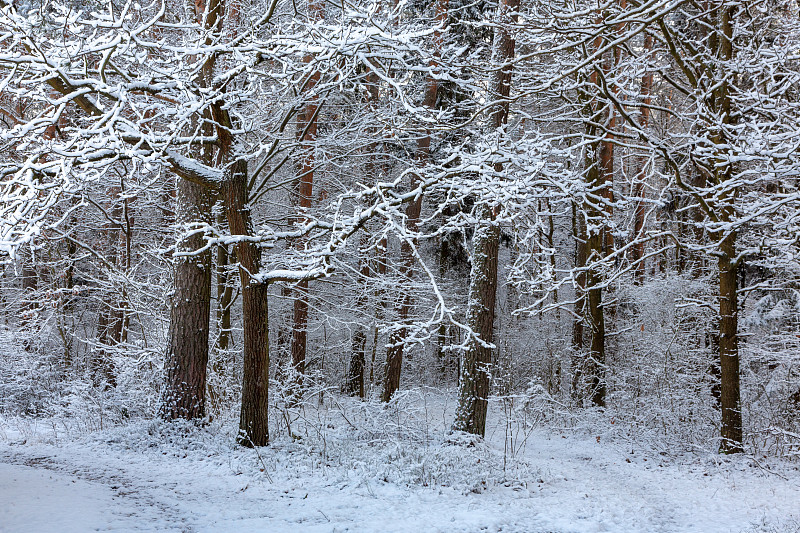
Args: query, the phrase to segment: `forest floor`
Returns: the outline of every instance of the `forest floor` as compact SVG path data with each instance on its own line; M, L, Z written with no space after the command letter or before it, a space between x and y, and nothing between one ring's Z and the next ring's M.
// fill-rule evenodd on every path
M479 532L764 532L800 532L800 472L797 462L744 456L724 457L708 452L665 454L625 441L605 439L586 432L551 427L494 425L483 442L446 432L453 396L433 392L410 395L396 409L329 396L328 406L274 414L290 422L266 449L244 449L234 446L235 420L217 420L203 427L139 420L91 432L63 419L46 421L0 416L0 532L166 531L185 532ZM502 420L500 404L492 404L490 420ZM516 442L509 438L512 430L517 429Z

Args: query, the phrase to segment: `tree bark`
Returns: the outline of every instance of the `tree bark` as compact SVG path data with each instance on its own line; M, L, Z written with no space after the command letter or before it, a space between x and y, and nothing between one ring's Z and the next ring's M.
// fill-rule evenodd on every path
M467 322L474 335L470 341L462 363L459 382L459 402L453 429L483 436L485 431L493 347L500 231L496 218L500 207L483 204L477 207L479 224L474 233ZM500 0L494 38L493 65L502 65L495 75L492 90L497 101L491 117L491 124L497 132L504 130L509 114L509 101L512 70L511 62L515 52L515 42L506 25L516 23L520 0ZM493 170L499 175L503 170L502 164L496 163Z
M400 303L397 312L400 328L391 332L388 344L384 384L381 398L382 402L388 402L399 388L404 350L404 344L408 331L408 324L410 312L413 306L413 298L407 290L400 299ZM415 260L412 247L415 243L404 240L401 244L401 265L399 270L401 277L410 282L412 280ZM423 196L419 195L406 206L406 227L411 235L417 231L420 217ZM440 83L431 75L427 82L423 106L431 110L435 107ZM430 158L431 132L427 132L418 142L416 157L418 161L425 162ZM438 22L443 24L447 19L448 0L437 0L436 7L436 18ZM434 34L434 41L436 49L434 56L439 57L441 42L441 32L437 30ZM412 174L410 186L412 190L419 184L419 175ZM437 69L438 63L434 60L430 66Z
M364 374L366 363L366 327L360 323L356 323L353 330L351 355L346 385L346 392L352 396L365 397ZM360 264L358 280L358 284L360 291L356 303L356 309L362 311L366 306L368 299L366 281L369 274L369 261L367 255L366 234L363 234L359 250L359 260Z
M169 336L165 366L166 379L162 396L161 415L167 419L183 418L188 419L205 417L205 397L208 355L211 284L211 251L196 252L204 245L203 235L181 233L176 244L174 283L175 287L171 303ZM211 193L208 189L183 179L178 179L176 217L181 228L194 224L211 223Z
M743 453L742 441L743 437L740 398L740 381L738 343L738 280L736 264L731 260L736 257L735 247L736 233L731 233L723 239L720 249L721 255L718 259L720 299L719 304L720 324L719 347L721 389L720 387L720 402L722 413L721 435L722 439L720 448L723 453Z
M252 276L261 270L261 249L257 244L242 240L235 244L242 290L243 318L243 355L244 365L238 442L245 446L263 446L268 444L269 331L268 314L268 285L254 280ZM252 220L248 203L247 164L245 160L237 160L233 165L230 176L223 187L228 224L232 236L253 236Z
M233 304L234 285L228 268L231 261L231 254L227 245L218 245L216 249L216 263L215 267L216 283L216 324L217 336L213 352L215 356L212 365L212 370L218 382L228 374L230 365L226 353L229 348L232 330L231 315ZM212 408L216 408L219 404L221 391L209 383L208 392ZM221 226L226 214L220 213L217 217L217 222Z
M637 158L638 170L635 177L633 195L636 200L634 218L634 241L632 258L635 271L634 280L635 284L642 284L645 278L646 266L644 258L645 248L643 236L646 213L644 200L647 158L641 156ZM639 126L644 130L649 126L652 87L653 83L653 72L647 72L642 76L640 94L642 101L639 122ZM653 37L649 33L645 38L644 45L645 55L649 55L653 47Z
M736 263L736 232L732 231L725 235L717 234L721 238L718 261L720 294L719 313L720 326L719 345L721 387L720 402L722 411L721 440L720 450L724 453L743 453L742 416L740 402L740 375L738 349L738 283ZM727 79L717 85L713 93L711 105L721 118L722 126L712 125L714 142L718 146L726 144L724 126L733 124L730 88ZM715 8L719 18L716 54L726 64L733 59L733 13L735 8L721 2ZM719 210L721 222L731 223L736 215L732 204L737 193L736 186L730 190L718 200L723 204ZM733 178L733 168L730 162L720 157L715 163L715 183L730 182Z
M605 405L606 388L605 373L606 346L605 339L605 318L603 304L603 297L602 278L598 263L603 259L606 242L605 235L607 230L602 222L604 215L603 210L590 204L587 209L597 226L588 231L586 247L587 251L587 274L586 272L588 315L590 324L591 342L587 369L590 387L590 394L593 405L601 407ZM605 181L597 166L592 166L587 175L589 183L596 189L604 187Z
M586 368L584 356L584 337L586 314L586 273L585 269L587 260L587 239L585 223L576 205L573 203L573 233L575 241L575 268L579 270L576 279L574 312L572 328L572 365L573 369L572 384L572 396L574 401L579 401L582 396L584 375Z
M482 223L475 231L473 239L474 247L471 273L467 322L477 338L473 337L462 362L459 384L459 401L454 425L454 429L484 436L488 403L493 336L497 283L497 269L500 231L499 226L494 220L496 215L486 206L480 206L479 213Z
M216 289L217 299L216 318L218 334L215 349L218 352L223 352L227 350L230 344L231 330L231 313L233 302L234 285L231 283L230 274L228 268L230 264L230 253L227 245L219 245L216 250L217 254L216 269L217 291Z
M312 95L298 115L298 138L302 155L297 186L293 200L300 213L296 218L301 223L307 222L307 212L312 204L314 174L316 162L314 153L318 127L319 104L317 95ZM295 384L300 387L305 370L307 355L307 330L309 306L309 284L307 280L298 282L294 291L295 295L293 303L291 353L294 376L299 381ZM321 4L316 0L309 0L308 5L309 19L315 21L321 20L323 16ZM304 88L304 92L313 91L320 80L320 72L312 72ZM303 59L305 63L310 63L314 58L307 54ZM304 241L300 240L296 245L301 248Z

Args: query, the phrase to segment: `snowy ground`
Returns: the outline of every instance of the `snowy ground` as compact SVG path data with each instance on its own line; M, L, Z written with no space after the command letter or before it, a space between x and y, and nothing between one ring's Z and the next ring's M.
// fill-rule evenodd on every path
M538 428L525 433L524 447L516 445L516 455L504 450L505 428L495 427L487 443L454 442L444 431L447 407L427 398L412 418L405 407L383 417L377 406L364 407L351 403L305 413L294 421L295 438L277 437L272 445L257 452L233 447L232 423L215 423L204 428L140 421L94 433L68 432L69 426L38 425L26 420L0 418L0 532L133 531L220 532L500 532L800 532L800 472L794 463L696 453L668 456L643 451L628 443L606 441L583 432Z

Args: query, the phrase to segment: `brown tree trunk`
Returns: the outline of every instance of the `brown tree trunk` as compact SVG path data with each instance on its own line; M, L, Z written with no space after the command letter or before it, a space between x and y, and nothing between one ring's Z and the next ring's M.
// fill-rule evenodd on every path
M231 281L230 274L228 268L230 264L230 253L227 245L219 245L216 250L217 253L216 268L217 290L216 288L217 299L216 318L218 334L215 349L218 352L223 352L227 350L230 344L231 332L231 312L233 303L234 285Z
M596 406L605 406L606 391L605 372L606 349L605 344L605 321L602 297L601 279L596 270L591 269L588 276L588 288L587 293L591 332L590 363L590 382L592 403ZM593 252L602 249L602 233L598 232L589 237L589 247Z
M411 288L407 286L407 291L401 296L397 311L399 329L393 330L390 336L388 344L383 389L381 396L382 402L388 402L399 388L404 350L404 344L408 331L408 323L411 310L413 306L413 298L410 292ZM410 282L412 280L415 261L412 244L404 240L401 244L401 265L399 270L400 276ZM406 227L411 235L417 231L420 217L423 196L419 195L406 206ZM439 86L438 80L430 76L427 83L423 106L432 110L436 104ZM417 161L426 162L430 156L431 134L429 130L418 142L416 155ZM439 23L444 23L447 17L448 0L437 0L436 7L436 18ZM437 31L434 35L434 39L437 50L434 55L438 57L438 51L441 44L441 32ZM419 175L412 174L410 186L412 190L419 184ZM438 68L438 62L432 61L431 68Z
M353 330L351 355L346 384L346 392L352 396L365 397L364 374L366 362L366 327L360 323L356 323ZM366 234L363 234L360 246L359 260L360 264L358 282L360 292L356 302L356 309L360 311L365 308L368 300L367 295L366 281L369 274L369 261L367 255L367 243Z
M644 260L645 248L643 236L646 213L644 199L644 184L646 177L646 166L649 158L642 156L637 158L638 170L635 177L633 195L636 200L634 218L634 242L632 258L635 270L634 282L640 284L644 282L646 265ZM653 83L653 72L647 72L642 76L640 93L642 98L642 104L639 121L639 126L644 130L649 126L652 87ZM649 33L645 38L644 47L645 55L649 55L653 47L653 37Z
M301 223L307 222L307 212L312 204L315 163L314 151L318 128L318 115L320 106L317 96L313 95L308 99L298 117L298 138L302 157L299 167L299 176L293 201L300 214L295 218ZM307 331L309 304L309 284L306 279L295 285L292 318L292 330L291 351L292 363L298 387L302 385L301 378L305 371L307 355ZM313 21L322 20L322 5L316 0L309 0L308 5L309 19ZM307 79L303 92L313 91L320 80L320 72L315 72ZM310 63L314 58L307 54L303 59L305 63ZM303 239L294 244L302 249Z
M586 276L587 288L586 292L590 327L591 341L589 359L587 367L592 403L597 406L604 406L606 393L605 374L606 347L605 338L605 319L603 305L603 293L599 262L603 260L606 242L605 235L607 231L604 225L593 228L587 236L587 263L588 267ZM596 190L605 185L605 181L599 168L595 165L589 171L587 175L589 182ZM603 209L590 204L587 209L595 223L601 222L604 217Z
M217 382L223 379L229 371L229 362L226 353L230 345L231 333L231 313L233 305L234 284L228 268L231 261L231 254L227 245L218 245L216 249L216 263L215 267L216 283L216 324L217 336L213 352L215 356L212 365L213 374L217 377ZM209 383L208 391L210 405L215 409L219 404L221 391ZM226 214L220 213L217 218L217 222L221 227Z
M481 206L478 211L482 223L475 231L473 239L474 247L471 272L467 323L477 337L471 340L462 362L459 383L459 401L454 425L454 429L484 436L490 383L490 377L497 283L497 268L500 230L498 224L494 222L494 213L486 206ZM509 5L516 1L510 0Z
M370 389L377 384L380 377L376 377L375 369L376 365L379 336L379 325L386 313L386 300L383 285L380 283L376 285L374 294L375 302L375 317L373 325L372 337L372 347L370 361L369 385ZM377 244L373 269L377 273L377 277L381 280L385 279L388 269L388 239L384 236Z
M585 223L576 205L573 203L573 233L576 247L575 254L575 267L578 271L576 282L574 312L572 328L572 348L573 352L572 359L573 374L572 379L572 394L573 400L578 401L582 397L583 383L586 363L583 355L584 343L584 328L586 317L586 273L585 269L587 260L587 239Z
M402 294L397 314L397 319L401 327L391 332L387 348L386 365L383 390L381 397L382 402L388 402L399 388L404 350L404 344L408 331L408 322L413 303L413 298L410 292L412 287L407 286L406 291ZM412 243L402 241L400 253L402 262L399 271L402 278L410 282L413 277L415 259L413 254ZM421 209L422 197L418 196L415 200L409 203L406 209L406 227L409 233L417 232ZM428 153L430 144L430 137L420 140L418 149ZM411 185L413 189L417 184L420 178L413 176Z
M722 412L721 441L721 451L725 453L738 453L743 452L742 416L740 402L740 381L738 343L738 281L736 264L732 260L736 254L735 247L736 233L731 233L723 239L720 249L721 254L718 261L720 298L719 306L720 320L719 350L721 386L720 391L720 403Z
M467 323L475 336L470 341L462 363L459 382L459 402L453 429L484 436L490 386L490 369L492 361L500 231L496 218L499 207L491 207L484 204L477 207L479 224L473 236L473 250L467 319ZM504 129L509 113L509 100L512 69L510 62L515 52L515 42L506 25L516 23L520 0L500 0L494 39L493 64L502 66L495 75L492 90L498 102L492 112L491 123L495 130ZM494 169L499 175L503 170L502 164L496 163Z
M592 120L587 127L587 136L597 138L587 148L585 163L585 179L595 196L603 200L589 199L584 208L592 227L587 229L586 240L586 290L585 294L590 328L591 340L589 358L584 367L586 374L583 379L588 381L592 403L597 406L604 406L606 393L605 369L606 349L604 308L602 304L603 298L602 277L599 264L613 249L614 244L606 221L612 214L610 202L613 201L613 153L612 132L606 131L598 139L595 125L591 122L604 124L609 131L614 125L613 111L610 102L597 102L597 96L604 91L599 80L600 70L596 69L589 78L590 96L587 107ZM607 52L601 67L603 73L607 75L610 70L611 52ZM594 48L599 49L604 39L598 35L594 43ZM599 15L598 22L603 22L603 16Z
M718 258L720 297L719 318L720 322L719 349L721 385L720 390L720 401L722 412L721 436L722 440L720 449L724 453L743 453L742 416L740 402L740 375L738 349L738 283L736 262L736 232L732 231L726 235L718 234L721 239ZM714 9L719 18L717 45L716 50L718 57L726 64L733 59L733 13L736 8L720 2ZM724 126L733 123L730 89L727 79L716 86L712 98L712 106L720 116ZM730 224L736 216L732 204L737 193L735 188L720 198L722 205L719 210L721 222ZM715 163L715 183L730 182L733 178L733 165L720 157ZM726 132L718 126L712 125L715 130L714 140L717 145L724 145Z
M162 396L161 415L167 419L183 418L188 419L205 417L205 397L210 315L211 277L211 251L197 252L204 244L203 234L188 235L179 235L174 259L175 267L175 288L171 301L170 325L165 367L166 380ZM211 223L211 194L208 189L183 179L178 179L176 217L181 226L196 223Z
M307 345L307 335L308 313L309 306L308 293L309 286L308 281L304 280L297 283L295 290L295 297L293 305L292 340L291 345L292 365L294 369L296 378L298 379L305 374Z
M251 275L259 272L261 267L261 249L256 243L240 241L235 244L242 289L243 315L243 353L244 365L238 442L245 446L263 446L268 444L269 330L268 315L268 284L255 282ZM238 160L234 164L229 178L222 188L231 235L253 235L252 221L248 203L247 164L245 160Z

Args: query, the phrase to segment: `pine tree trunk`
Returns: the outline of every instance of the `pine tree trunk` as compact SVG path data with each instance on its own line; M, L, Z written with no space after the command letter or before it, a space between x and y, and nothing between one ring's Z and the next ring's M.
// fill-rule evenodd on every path
M295 298L293 304L292 336L291 347L292 364L297 380L305 374L306 364L308 312L309 307L308 294L308 281L305 280L298 282L295 288Z
M720 249L721 255L718 262L719 268L719 277L720 299L719 305L720 323L719 350L721 387L720 392L720 402L722 414L721 438L721 451L725 453L738 453L743 452L742 416L740 402L740 382L738 344L738 281L736 265L732 261L736 254L735 247L736 233L730 233L722 242Z
M314 176L316 162L314 153L318 127L318 117L320 106L316 95L311 95L298 115L298 139L302 156L299 168L299 176L292 200L299 214L295 219L301 223L307 222L307 212L312 205ZM306 279L295 285L292 318L291 356L296 384L293 395L296 399L300 397L300 387L302 387L302 377L305 373L307 354L307 331L309 304L309 284ZM308 5L309 20L318 21L323 18L322 4L315 0L309 0ZM313 72L309 77L303 89L304 92L313 91L320 80L320 72ZM312 63L313 57L307 54L302 60L306 63ZM301 249L304 241L302 239L294 244Z
M642 284L645 278L646 266L644 258L645 252L644 237L644 227L646 214L644 201L645 197L644 183L646 178L646 172L647 158L642 156L637 158L638 169L635 178L633 195L636 200L634 216L634 242L632 258L635 270L634 283ZM653 79L653 72L647 72L642 76L640 94L642 98L642 105L640 113L639 126L644 130L649 126L651 98ZM653 36L649 34L645 37L644 46L645 54L649 55L653 47Z
M606 349L605 344L605 320L602 302L602 290L600 286L601 280L597 270L593 269L589 271L588 280L587 297L591 331L591 339L589 373L592 403L596 406L605 406L606 391L605 372ZM598 232L590 237L589 246L592 251L603 248L602 233Z
M400 329L395 330L391 333L387 349L386 365L383 390L381 396L382 402L388 402L399 388L404 350L404 343L407 336L410 312L413 306L413 298L408 287L406 293L401 297L398 309L398 323L402 325ZM412 280L415 261L411 243L403 241L401 245L401 263L400 271L401 277L409 282ZM422 204L422 196L418 195L415 199L408 204L406 210L406 228L410 234L417 232ZM439 81L431 76L427 81L425 96L423 102L424 107L431 109L435 108L439 87ZM418 142L416 155L417 161L426 162L430 157L431 133L429 130ZM448 0L437 0L436 7L436 21L443 25L447 18ZM435 57L439 57L441 42L441 32L437 30L434 34ZM412 190L419 184L419 175L412 174L410 186ZM439 65L433 60L431 67L435 68Z
M216 275L217 283L217 299L216 318L218 334L215 350L218 352L223 352L227 350L230 344L231 330L231 313L233 302L234 287L230 280L230 275L228 268L230 261L230 253L227 246L220 244L217 248Z
M467 323L475 336L470 341L461 366L459 385L459 400L453 429L484 436L485 432L486 418L490 385L490 369L492 363L500 231L496 218L499 207L491 207L484 204L477 207L479 225L474 232ZM508 118L510 89L512 70L510 62L515 52L515 42L506 25L517 21L517 13L520 4L520 0L500 0L494 39L493 65L503 65L494 76L492 90L498 102L492 112L491 122L496 131L503 130ZM493 169L499 174L504 170L499 162Z
M229 371L229 362L225 357L230 344L231 334L231 316L234 288L228 268L231 255L226 245L218 245L216 249L216 263L215 267L216 283L216 321L217 337L213 352L215 356L212 365L212 370L218 381L222 380ZM221 391L209 384L208 390L209 400L212 408L216 408L219 404ZM221 222L225 219L225 213L220 213L217 218L218 225L222 226Z
M381 397L382 402L388 402L399 388L404 350L404 343L407 336L409 318L413 303L413 298L410 292L412 288L407 286L405 292L401 297L397 313L397 322L403 326L393 331L390 336L387 348L386 365L383 390ZM415 260L411 243L403 241L401 245L401 264L399 271L401 277L410 283L413 278ZM422 198L420 194L418 197L409 203L406 209L406 227L409 233L415 233L418 228L422 202ZM428 136L419 141L418 151L425 154L429 154L430 142L430 137ZM411 181L411 188L416 187L420 180L415 174ZM431 101L430 96L425 101Z
M346 392L352 396L365 397L364 374L366 363L366 327L360 323L356 323L353 330L351 355L346 384ZM369 274L369 263L367 255L367 235L363 232L359 249L359 260L360 264L358 282L360 292L356 301L356 310L364 311L368 300L367 295L366 281Z
M166 376L160 411L165 419L183 418L188 419L205 417L205 397L208 355L211 290L211 252L207 251L196 253L204 244L203 234L179 235L175 257L174 291L171 302L169 338L166 355L165 370ZM204 224L211 222L211 194L208 189L183 179L178 179L176 215L180 227L197 223Z
M720 299L719 318L720 322L719 349L721 385L720 390L720 401L722 412L721 436L722 440L720 449L724 453L739 453L743 452L742 416L740 402L740 385L738 345L738 283L736 261L736 232L732 231L726 235L717 234L721 239L718 258ZM717 54L724 63L733 59L733 15L735 8L721 2L715 8L719 15L719 29L720 33L717 43ZM716 86L712 99L712 105L718 113L724 125L733 124L730 88L727 79ZM735 212L731 204L737 192L734 185L732 190L718 199L722 203L720 216L721 222L729 223L734 220ZM733 178L733 168L731 163L720 157L715 163L715 181L719 183L730 182ZM725 130L715 125L711 125L715 131L714 140L717 145L726 143Z
M243 373L242 396L238 442L245 446L263 446L268 444L269 330L268 315L268 284L253 281L251 274L259 273L261 266L261 248L252 242L240 241L235 244L242 289L243 315ZM247 173L247 164L245 160L239 160L234 163L230 176L222 188L231 235L253 235L252 221L248 204Z
M578 271L576 282L574 312L572 328L572 365L573 371L571 393L574 401L578 401L582 398L583 383L585 370L585 361L583 356L584 342L584 329L586 310L586 273L585 269L587 258L587 239L585 223L575 204L573 204L573 235L576 247L575 254L575 267Z
M488 207L482 206L479 211L481 224L475 231L473 239L474 247L471 272L467 323L477 337L471 340L461 366L459 385L459 399L454 429L484 436L488 404L494 323L497 286L497 274L500 230L499 225L494 222L494 215Z

